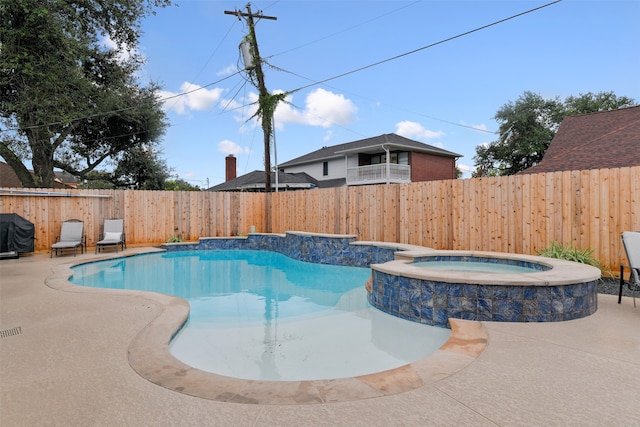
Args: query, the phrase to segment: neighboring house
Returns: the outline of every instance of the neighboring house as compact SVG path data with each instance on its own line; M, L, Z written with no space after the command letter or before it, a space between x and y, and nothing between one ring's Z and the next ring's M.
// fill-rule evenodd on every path
M524 174L561 171L598 169L640 166L640 106L619 109L566 117L562 121L550 145L539 164L520 172Z
M317 180L318 187L334 187L346 185L357 185L387 183L403 183L436 180L456 179L456 161L461 155L400 136L392 133L334 146L326 147L278 165L279 171L290 174L305 173Z
M13 188L23 188L23 185L13 169L9 165L4 162L0 162L0 187ZM77 178L65 172L54 172L55 176L54 181L54 188L77 188L79 183Z
M21 182L14 170L7 164L3 162L0 162L0 187L13 188L21 188L23 187Z
M55 178L53 182L61 184L64 188L72 188L77 189L81 182L76 176L74 176L67 172L63 171L54 171Z
M225 182L209 188L205 191L235 191L264 192L265 186L265 171L254 171L236 178L236 158L232 155L228 155L225 159ZM310 189L317 187L317 181L308 175L303 173L293 174L289 174L278 172L277 176L273 171L270 177L272 191L288 191Z
M236 191L263 192L265 187L265 172L257 170L239 177L230 179L221 184L209 188L207 191ZM296 174L290 174L279 172L277 178L272 171L271 176L271 183L272 191L288 191L310 189L318 187L315 180L311 177L304 173Z
M330 188L351 185L390 183L403 183L435 180L456 179L456 161L461 155L393 134L385 134L376 137L323 148L279 165L277 175L271 174L272 190L285 191L318 188ZM264 191L265 183L265 173L259 170L236 178L236 158L231 155L226 157L226 182L207 189L210 191Z

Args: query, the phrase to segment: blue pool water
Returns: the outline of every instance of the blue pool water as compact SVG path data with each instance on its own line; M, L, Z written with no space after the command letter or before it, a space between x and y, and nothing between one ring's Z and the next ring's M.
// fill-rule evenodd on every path
M533 273L541 270L540 269L524 266L493 262L463 261L446 261L441 260L437 261L429 261L417 262L413 264L414 266L432 269L453 271L460 272L489 273L505 274L506 273Z
M349 377L387 370L418 360L435 351L449 338L450 330L418 324L389 315L369 306L364 285L371 273L367 268L337 266L300 262L274 252L243 250L224 251L191 251L150 254L96 262L73 267L72 283L84 286L152 291L186 298L191 308L189 321L171 343L170 350L173 355L189 365L202 370L238 378L262 380L307 380Z

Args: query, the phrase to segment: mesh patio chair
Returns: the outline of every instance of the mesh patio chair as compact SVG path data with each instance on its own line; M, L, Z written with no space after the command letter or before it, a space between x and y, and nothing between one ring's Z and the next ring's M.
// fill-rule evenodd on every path
M124 219L108 219L110 220L105 220L103 228L103 234L101 235L99 240L96 244L96 248L95 252L96 254L108 247L115 247L116 253L118 250L118 246L121 246L123 252L126 247L126 242L124 228Z
M70 220L67 220L62 223L60 235L56 237L55 243L51 247L51 252L50 256L51 258L55 250L56 256L57 256L64 251L73 249L74 255L75 256L79 247L83 254L86 246L86 240L84 234L84 225L83 221L75 219Z
M624 280L624 265L621 264L620 269L620 287L618 303L621 303L622 294L624 285L627 285L630 291L634 292L632 295L633 297L634 307L636 307L635 296L635 292L639 291L640 291L640 232L626 231L622 233L622 242L627 258L629 262L630 274L628 282Z

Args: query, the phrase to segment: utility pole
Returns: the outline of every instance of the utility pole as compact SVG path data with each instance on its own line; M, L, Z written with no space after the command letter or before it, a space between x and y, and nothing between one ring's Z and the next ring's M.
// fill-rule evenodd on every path
M270 171L271 167L270 152L272 128L272 118L275 105L272 105L271 96L267 90L261 65L262 61L260 57L255 31L254 18L276 20L276 17L267 16L252 13L250 3L246 4L247 13L239 11L224 11L225 14L234 15L239 19L246 18L249 31L248 38L252 55L252 69L255 73L259 95L259 111L262 116L262 126L264 137L264 153L265 175L265 192L271 192L271 178Z

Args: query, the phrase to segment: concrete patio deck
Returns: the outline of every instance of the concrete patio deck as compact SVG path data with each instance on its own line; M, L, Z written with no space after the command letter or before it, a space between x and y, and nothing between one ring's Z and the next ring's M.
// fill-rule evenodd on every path
M447 426L470 425L595 425L640 425L640 312L626 296L619 306L615 295L599 295L599 309L594 315L578 320L554 323L508 323L482 322L488 337L485 350L464 368L413 390L382 397L331 403L293 405L228 403L189 396L157 385L138 375L129 364L129 347L142 330L165 309L156 299L108 291L67 288L63 290L51 288L44 283L59 266L109 256L88 254L50 259L48 253L0 261L0 426L88 425L173 426L282 426L317 425L346 426L437 425ZM127 254L149 250L140 248L126 250Z

